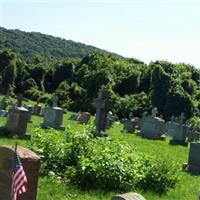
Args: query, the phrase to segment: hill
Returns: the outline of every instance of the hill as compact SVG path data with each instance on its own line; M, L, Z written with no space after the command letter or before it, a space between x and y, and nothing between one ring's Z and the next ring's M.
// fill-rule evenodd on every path
M9 48L20 55L20 57L24 59L29 58L35 57L35 55L39 54L49 59L58 59L66 57L81 58L85 57L86 55L99 52L100 53L102 53L115 55L117 54L110 53L104 50L91 46L83 44L84 43L75 42L71 40L66 40L61 38L48 35L39 33L40 32L26 32L18 30L19 29L14 30L10 30L0 27L0 49Z

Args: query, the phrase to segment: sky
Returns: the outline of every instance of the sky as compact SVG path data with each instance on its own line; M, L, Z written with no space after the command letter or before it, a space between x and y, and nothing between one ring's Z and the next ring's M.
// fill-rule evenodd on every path
M136 58L147 63L157 60L167 60L175 63L182 62L193 65L200 68L200 0L181 1L175 0L173 1L167 0L101 0L40 0L0 0L0 26L10 29L18 29L29 32L32 31L39 32L95 46L119 54L123 56Z

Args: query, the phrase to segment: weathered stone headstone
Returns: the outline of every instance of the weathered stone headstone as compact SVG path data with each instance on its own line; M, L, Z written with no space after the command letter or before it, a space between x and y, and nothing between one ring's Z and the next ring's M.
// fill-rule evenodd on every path
M142 196L140 194L131 192L132 193L127 193L114 196L113 196L111 200L144 200L146 199Z
M90 120L90 113L88 112L80 112L77 117L77 120L82 124L88 124L88 123Z
M157 109L155 108L153 109L152 110L152 114L151 116L143 117L141 120L141 136L145 138L152 139L164 139L163 135L165 128L165 121L163 119L156 117L157 111Z
M44 120L42 124L42 127L45 128L51 128L63 130L65 129L62 125L63 120L63 116L64 112L62 108L58 107L57 106L57 98L54 98L54 100L53 105L56 107L46 107L44 110Z
M96 115L95 120L96 130L92 133L96 136L103 136L105 135L106 127L107 115L108 111L112 108L112 103L109 99L109 94L107 90L103 89L101 89L98 94L98 98L95 99L93 104L96 108Z
M8 113L6 127L12 136L13 135L17 135L21 138L26 139L30 139L30 135L27 135L26 131L27 129L28 120L28 116L29 114L27 109L23 107L22 106L22 97L20 94L18 97L17 106L10 109Z
M28 190L24 193L20 195L19 196L18 200L36 200L37 194L37 187L39 175L40 162L40 158L33 152L28 149L18 146L17 150L18 156L19 156L26 175L28 182ZM10 200L11 198L12 176L14 160L13 159L14 148L10 146L0 146L0 199L3 200Z
M131 119L127 119L124 123L124 125L123 130L124 130L129 133L134 133L136 129L136 128L138 125L138 118L133 118Z
M189 128L188 126L183 124L171 123L169 127L170 127L167 132L171 134L169 135L172 135L172 140L170 140L170 144L178 144L183 146L187 146L188 144L186 140L187 140L188 132L189 132Z
M110 129L112 126L114 121L114 117L112 111L109 111L107 114L106 125L106 129Z
M188 163L183 165L183 170L188 171L194 174L200 174L200 143L198 142L196 143L190 143L190 147L189 154Z

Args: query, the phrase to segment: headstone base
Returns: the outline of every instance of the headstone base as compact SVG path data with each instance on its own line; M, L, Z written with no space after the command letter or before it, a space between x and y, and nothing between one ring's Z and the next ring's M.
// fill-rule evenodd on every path
M200 167L199 166L191 165L190 165L186 163L182 165L182 170L187 172L191 172L191 173L196 175L200 175Z
M45 129L48 129L52 128L58 130L65 130L65 127L62 126L58 127L54 127L46 126L45 124L41 124L41 127Z
M141 131L140 133L141 137L143 138L155 140L164 140L162 141L166 140L166 136L164 135L159 136L155 137L157 136L151 137L153 136L149 137L146 135L141 134Z
M187 147L188 145L188 143L184 141L176 140L170 140L169 144L172 145L179 145Z
M99 131L95 130L91 133L96 137L107 137L109 135L105 132L103 131L97 132Z

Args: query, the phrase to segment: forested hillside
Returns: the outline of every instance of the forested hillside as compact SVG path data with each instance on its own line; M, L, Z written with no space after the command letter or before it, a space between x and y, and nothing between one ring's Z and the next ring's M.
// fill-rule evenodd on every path
M1 93L6 94L22 93L28 98L35 100L40 99L41 102L50 101L53 94L59 95L60 102L61 107L75 111L83 110L93 112L92 101L97 95L98 89L102 88L106 88L110 91L111 97L114 102L114 107L113 111L120 117L127 117L130 112L139 117L148 113L155 106L157 107L160 115L162 114L165 119L169 119L172 115L179 116L183 111L188 119L200 115L200 71L192 66L184 64L175 64L165 61L158 61L152 62L148 65L134 59L123 59L97 53L98 54L89 55L81 59L67 58L52 62L37 56L32 62L23 60L16 56L16 54L10 50L3 50L0 54L0 83Z
M43 34L36 32L26 32L18 30L10 30L0 27L0 49L7 48L9 48L13 50L20 55L23 59L27 59L28 58L30 59L35 57L35 55L40 54L44 57L48 59L58 59L66 57L82 58L87 55L92 53L99 52L110 54L109 52L94 47L70 40L61 39L61 38Z
M178 116L183 112L188 119L200 127L200 123L199 119L200 113L200 71L193 66L181 63L176 64L166 61L156 61L152 62L148 65L136 59L126 59L112 55L108 55L103 53L95 53L87 55L82 58L70 58L68 57L60 59L47 59L45 55L38 51L34 57L22 58L11 46L11 49L3 49L0 53L0 93L12 95L18 93L23 93L25 97L32 99L50 103L53 95L59 95L59 105L67 109L74 111L85 111L94 112L92 105L93 100L97 95L99 88L107 88L110 92L111 97L114 102L113 112L120 117L127 117L131 111L134 116L140 117L149 113L153 107L157 106L160 115L167 120L173 115ZM34 50L36 43L32 41L34 45L29 47L30 51ZM25 44L27 38L22 36L21 43ZM21 47L16 45L19 50L25 51ZM13 38L11 42L16 42ZM52 51L57 50L52 47Z

